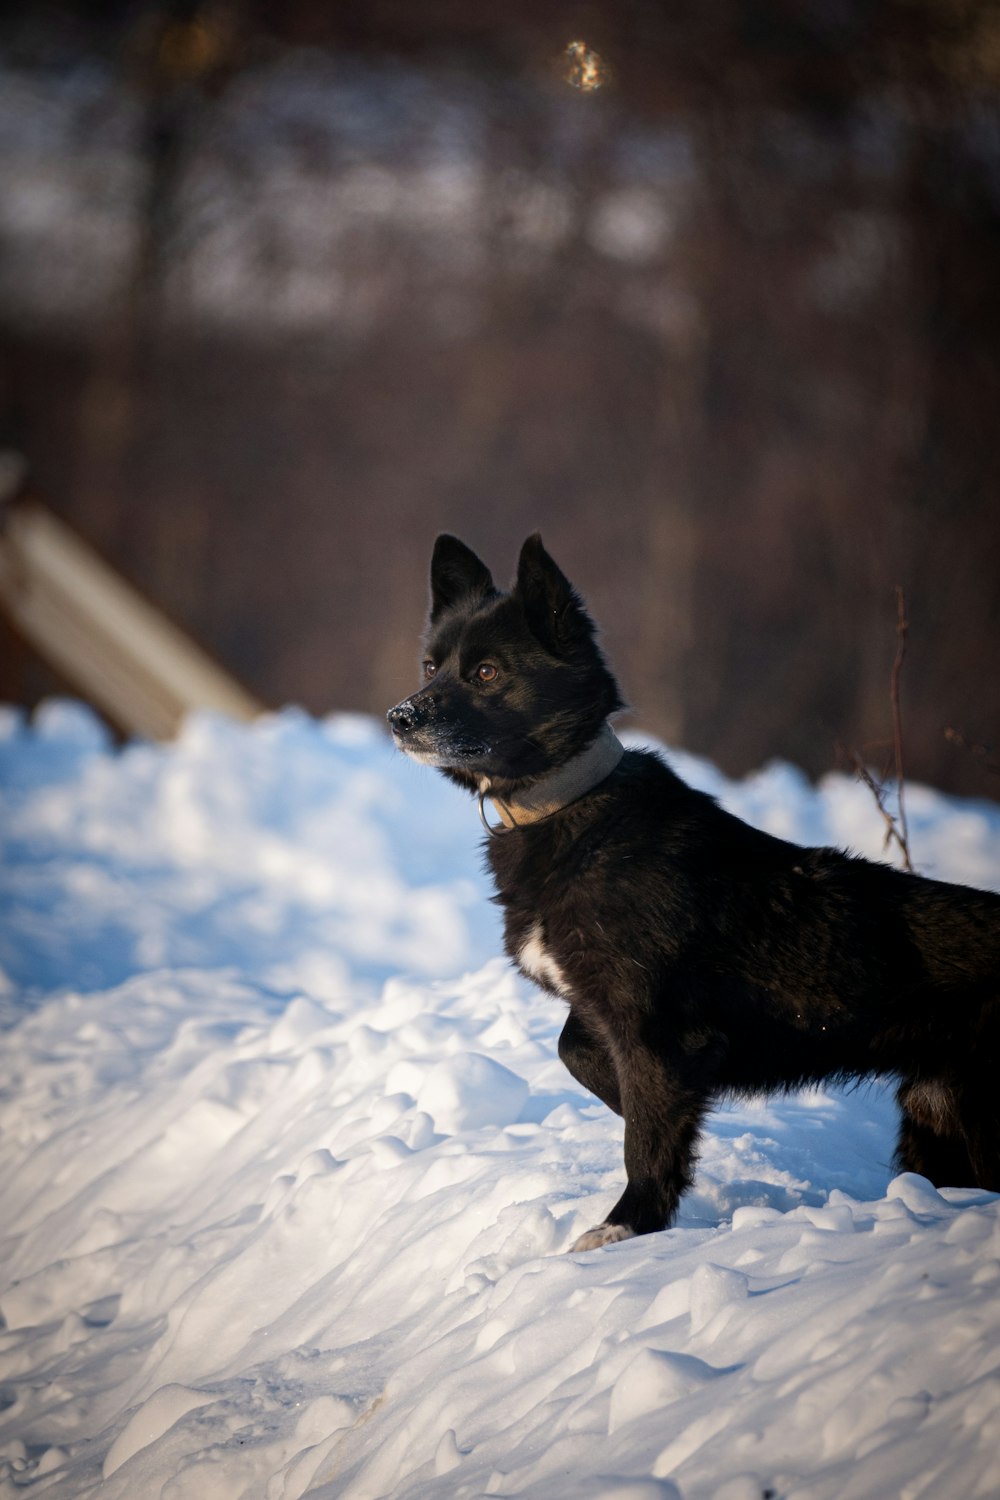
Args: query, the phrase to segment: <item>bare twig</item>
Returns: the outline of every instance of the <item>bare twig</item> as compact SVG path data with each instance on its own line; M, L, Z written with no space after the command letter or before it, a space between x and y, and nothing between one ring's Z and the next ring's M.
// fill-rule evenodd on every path
M890 678L890 698L893 731L892 746L892 767L895 783L896 811L891 811L886 783L889 773L888 766L880 780L870 770L859 753L853 752L850 758L857 776L870 791L886 826L883 850L887 850L893 845L897 846L904 869L912 873L914 869L910 851L905 804L905 781L904 748L900 694L901 671L905 655L908 626L904 589L897 585L896 592L897 617L896 634L896 650Z
M899 848L904 867L912 873L913 867L905 834L887 804L887 792L885 786L877 780L856 751L852 757L853 764L857 777L870 791L886 826L883 850L888 850L893 843Z
M899 689L901 670L905 655L908 623L904 590L900 584L895 589L897 609L897 646L891 674L890 687L893 727L893 741L898 819L898 829L896 839L902 854L905 868L912 872L913 868L910 856L907 820L905 808L905 780L902 723Z

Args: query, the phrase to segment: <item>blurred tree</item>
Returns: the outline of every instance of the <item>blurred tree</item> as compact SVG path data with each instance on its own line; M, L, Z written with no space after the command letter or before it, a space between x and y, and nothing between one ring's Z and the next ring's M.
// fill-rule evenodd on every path
M9 426L51 499L140 583L271 699L378 710L408 682L429 546L437 527L456 529L501 566L535 525L589 595L645 725L738 771L780 753L819 773L843 744L879 750L886 738L896 582L906 585L912 627L903 696L911 773L946 786L995 790L961 743L992 743L1000 586L997 231L1000 224L1000 30L995 9L969 0L700 0L478 5L462 0L330 4L260 0L256 4L65 7L15 12L0 37L8 103L0 291Z

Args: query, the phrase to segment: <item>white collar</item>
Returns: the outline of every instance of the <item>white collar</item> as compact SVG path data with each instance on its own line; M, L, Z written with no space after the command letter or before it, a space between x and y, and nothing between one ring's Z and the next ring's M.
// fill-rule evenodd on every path
M577 755L515 796L503 797L490 793L488 778L481 786L479 797L480 818L489 832L495 836L545 819L583 796L607 777L617 767L625 749L606 720L593 743ZM487 795L501 821L502 826L490 825L486 818L484 804Z

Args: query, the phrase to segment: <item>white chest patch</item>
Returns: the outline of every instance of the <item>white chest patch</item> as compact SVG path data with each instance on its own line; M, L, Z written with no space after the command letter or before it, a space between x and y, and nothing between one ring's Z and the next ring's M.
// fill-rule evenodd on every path
M571 997L571 990L558 964L544 946L541 923L536 923L518 952L517 961L522 971L533 979L549 987L567 998Z

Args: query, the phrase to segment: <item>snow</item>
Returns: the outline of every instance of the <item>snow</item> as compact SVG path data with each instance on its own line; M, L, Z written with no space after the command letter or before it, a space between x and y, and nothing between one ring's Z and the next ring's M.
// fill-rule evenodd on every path
M13 709L0 713L0 1015L5 1026L0 1100L0 1496L162 1500L423 1500L494 1495L612 1500L847 1500L996 1497L1000 1484L1000 1200L982 1191L943 1189L890 1170L895 1106L881 1085L730 1105L712 1116L694 1185L673 1230L572 1255L566 1248L608 1209L622 1186L621 1123L574 1084L554 1051L564 1010L506 965L481 859L475 806L433 773L397 757L374 722L284 712L249 728L198 716L173 747L112 746L86 709L60 701L27 722ZM880 852L881 822L864 787L835 776L816 788L786 765L731 784L709 765L673 753L677 769L753 822L787 836ZM910 787L909 810L917 862L936 875L1000 888L1000 809Z

